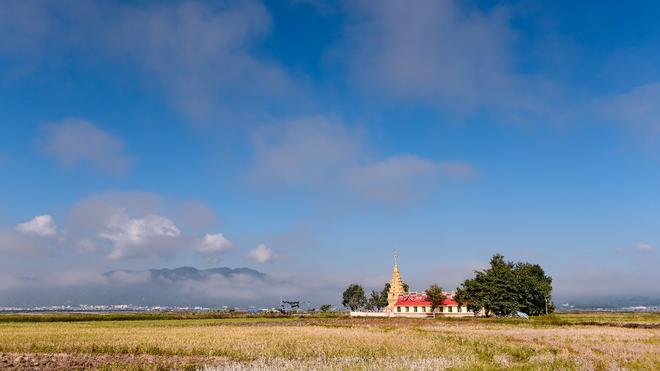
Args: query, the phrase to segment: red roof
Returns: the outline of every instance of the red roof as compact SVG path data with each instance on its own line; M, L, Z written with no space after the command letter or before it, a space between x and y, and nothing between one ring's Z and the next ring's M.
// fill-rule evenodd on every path
M415 293L411 293L407 294L403 294L399 296L396 305L399 306L431 306L432 304L428 299L425 294ZM458 303L454 300L452 294L447 294L447 298L440 304L443 306L458 306Z

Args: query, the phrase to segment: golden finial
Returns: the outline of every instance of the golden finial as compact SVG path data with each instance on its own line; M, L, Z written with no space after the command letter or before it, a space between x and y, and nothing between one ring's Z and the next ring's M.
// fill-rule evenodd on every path
M398 270L398 253L396 249L394 251L394 265L396 270Z

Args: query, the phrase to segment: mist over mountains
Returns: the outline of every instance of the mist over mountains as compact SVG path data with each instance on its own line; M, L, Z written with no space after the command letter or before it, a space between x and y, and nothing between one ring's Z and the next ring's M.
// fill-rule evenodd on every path
M250 268L234 268L222 267L200 270L193 267L184 266L172 269L165 268L161 269L152 269L139 271L123 270L117 270L108 272L103 275L111 278L118 275L140 275L148 273L152 282L166 283L168 281L176 282L190 280L201 281L205 280L214 275L220 275L229 279L234 278L240 275L245 275L259 279L266 279L266 274Z
M279 300L277 295L269 294L269 291L286 293L287 284L279 280L274 280L264 273L250 268L236 268L220 267L201 270L193 267L180 267L172 269L153 269L136 271L126 270L115 270L96 276L85 275L76 283L75 278L67 277L63 279L54 277L50 280L26 277L12 287L0 291L0 306L37 306L86 304L95 305L129 304L153 306L165 305L182 306L205 306L214 307L224 305L272 305L274 300Z
M238 268L220 267L205 269L186 266L171 269L117 270L101 273L80 273L72 272L46 275L38 277L24 277L9 279L0 275L0 307L22 307L75 305L107 305L130 304L138 306L201 306L205 307L238 306L244 307L252 305L267 307L278 305L281 299L298 300L310 300L314 306L326 303L337 305L346 284L293 276L275 276L249 268ZM654 295L601 295L565 296L556 291L553 299L559 310L595 309L600 308L613 310L636 307L660 308L660 298Z

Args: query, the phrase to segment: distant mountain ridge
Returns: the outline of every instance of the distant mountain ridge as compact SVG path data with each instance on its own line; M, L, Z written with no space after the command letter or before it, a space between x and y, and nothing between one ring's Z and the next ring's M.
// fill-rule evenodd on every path
M243 267L239 268L219 267L200 270L194 267L186 266L171 269L167 268L142 270L116 270L107 272L103 275L110 277L117 273L138 274L150 272L152 280L165 279L175 282L187 280L202 281L213 275L221 275L227 278L232 278L238 275L245 275L260 279L266 279L266 274L250 268Z
M655 307L660 308L660 297L646 296L638 295L636 296L615 296L593 297L586 297L561 300L555 300L555 303L558 304L560 309L568 310L573 309L621 309L637 307Z

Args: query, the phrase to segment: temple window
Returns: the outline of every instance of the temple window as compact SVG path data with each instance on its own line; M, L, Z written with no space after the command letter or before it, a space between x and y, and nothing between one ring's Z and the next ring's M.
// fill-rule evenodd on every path
M450 307L452 306L448 307L448 312L451 313L452 311L452 307Z
M397 312L401 312L401 307L397 307Z
M462 312L462 307L460 306L457 307L457 312L460 312L458 313Z
M416 306L413 308L414 312L417 312L418 311L418 307Z
M404 307L406 308L406 312L409 312L410 311L410 307L406 306L408 307Z

